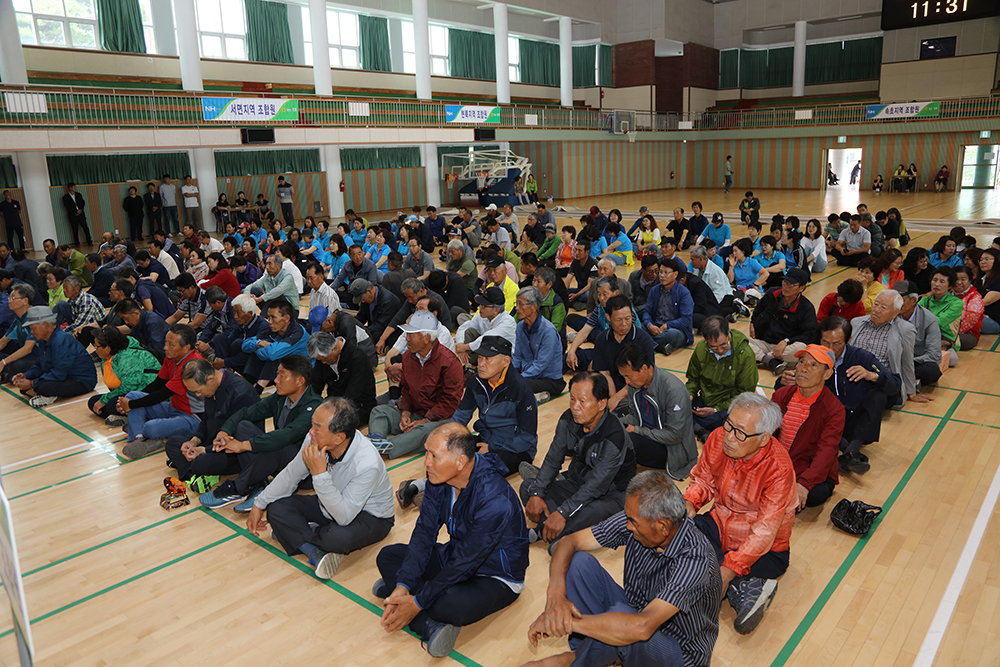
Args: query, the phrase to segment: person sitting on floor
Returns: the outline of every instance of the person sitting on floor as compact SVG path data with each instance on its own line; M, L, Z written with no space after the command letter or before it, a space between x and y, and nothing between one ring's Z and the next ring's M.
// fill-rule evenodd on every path
M9 328L0 339L0 382L7 383L16 375L20 374L33 366L37 360L37 352L34 348L37 342L30 334L30 327L26 324L27 313L38 293L30 284L22 283L12 286L9 298L9 307L15 317Z
M318 306L309 312L310 329L312 333L320 332L331 333L357 345L367 358L373 370L379 365L379 358L374 348L374 344L366 331L352 314L344 310L334 311L328 311L325 306Z
M11 383L25 396L29 397L29 404L36 409L52 404L59 398L75 397L93 391L98 379L93 362L86 350L71 334L56 327L56 314L48 306L35 306L28 309L24 321L36 343L33 350L38 356L34 364L24 372L13 376Z
M901 378L902 385L900 394L887 406L901 408L908 399L926 403L927 397L918 397L913 359L916 333L914 325L898 317L902 309L903 297L894 290L887 289L880 292L875 301L870 315L851 320L853 333L849 341L851 345L870 351L879 362Z
M203 400L189 394L183 384L181 372L185 364L193 360L202 358L194 347L196 336L194 329L186 324L173 324L165 337L164 353L166 357L155 379L141 391L133 391L118 399L117 411L126 417L127 443L122 452L125 457L135 459L163 449L166 439L174 435L191 436L197 429L200 420L195 416L203 411Z
M552 557L545 610L527 631L531 644L537 647L539 639L569 635L570 652L528 664L523 667L566 665L585 667L604 667L609 664L708 667L718 634L718 619L722 585L712 546L684 513L683 496L666 474L659 471L644 471L630 481L626 490L625 509L593 527L572 534L561 540ZM586 553L602 547L614 549L625 546L625 569L621 587L593 555Z
M208 361L214 361L215 349L215 340L218 339L220 346L225 339L225 332L232 324L234 320L231 300L220 286L215 285L205 289L205 296L211 310L209 316L205 321L199 334L196 348Z
M136 339L123 333L113 326L103 326L94 335L95 352L102 361L100 372L108 389L108 393L92 396L88 402L88 406L93 413L105 420L106 426L121 427L128 420L117 412L118 399L133 391L138 391L146 387L159 370L162 362L148 350L142 348Z
M175 286L181 297L176 312L165 320L171 325L179 323L183 318L187 318L191 327L198 330L207 318L211 310L204 293L190 274L181 274L175 281Z
M306 355L308 334L296 317L298 309L283 299L276 299L268 302L267 315L270 331L266 337L262 338L253 337L245 339L241 350L249 355L242 374L262 389L270 384L276 376L279 360L291 355Z
M638 309L643 309L650 291L655 285L659 284L658 268L658 260L654 254L645 254L640 261L640 268L631 272L628 277L628 281L631 287L633 304Z
M776 390L770 399L781 408L783 415L778 441L788 450L796 476L797 510L821 505L829 499L839 481L838 472L839 447L844 430L845 408L825 383L833 377L835 372L836 356L831 349L821 345L810 344L806 349L797 353L799 361L794 371L795 383Z
M518 321L516 333L516 344L514 349L513 366L527 382L539 403L543 403L552 397L561 393L565 385L562 373L563 364L561 339L553 324L540 315L539 311L542 300L539 290L533 286L518 290L516 302Z
M405 300L397 310L381 335L376 341L375 346L377 352L381 354L391 347L401 333L400 326L410 318L416 310L416 305L420 299L430 297L435 299L443 306L437 320L449 330L453 327L450 311L445 305L446 301L441 295L428 289L420 280L413 278L403 281L402 289Z
M399 336L391 348L387 351L383 360L383 369L385 373L388 388L387 392L379 396L379 403L398 400L400 396L400 377L402 373L402 356L407 350L407 336ZM442 309L440 301L435 297L424 296L417 301L416 310L431 312L437 319ZM455 353L455 341L450 331L438 320L437 338L438 342L451 351Z
M478 454L477 438L460 424L449 423L434 430L427 439L425 464L428 482L420 513L408 544L395 544L384 547L375 560L381 576L371 590L385 605L381 626L390 633L408 626L424 642L432 658L450 654L462 627L475 623L512 604L523 590L528 559L527 529L517 496L504 477L505 467L495 454ZM451 540L443 544L437 542L442 526L446 526Z
M397 312L401 309L401 303L388 289L364 279L359 278L352 281L349 288L349 296L358 307L356 319L364 327L369 338L373 341L380 341Z
M893 287L903 298L903 306L898 317L914 325L915 329L914 349L913 353L916 381L925 386L934 385L942 375L942 353L940 329L937 318L928 310L919 304L920 297L918 285L913 281L903 280L895 282ZM913 400L933 400L925 395L918 395Z
M689 394L679 378L656 365L643 348L633 343L622 348L616 359L618 370L628 384L628 413L622 420L628 433L639 465L665 470L673 479L682 480L688 476L698 457L697 445L692 427L693 419Z
M645 352L647 364L655 366L656 345L652 338L636 324L633 310L627 298L619 294L607 300L606 309L610 327L598 336L593 348L593 359L590 370L599 372L606 377L613 392L609 402L609 409L618 416L629 413L628 401L630 390L617 362L619 354L628 345L637 345Z
M581 349L583 342L596 342L611 326L606 304L612 299L621 296L626 299L619 289L623 281L613 276L602 276L596 280L590 292L597 294L596 306L586 318L575 314L569 316L578 318L574 326L579 325L579 329L576 333L570 332L566 335L570 343L566 355L566 366L572 370L584 370L589 369L594 358L595 349ZM641 325L641 320L629 302L629 311L631 318L636 325Z
M731 330L728 322L722 316L712 316L705 319L701 331L704 337L695 348L686 371L686 386L691 397L695 436L704 442L711 432L722 426L728 415L729 406L733 398L742 393L754 391L759 379L759 373L753 351L745 334L738 330Z
M748 634L756 628L773 599L778 583L776 579L787 570L789 562L789 541L797 507L795 473L789 454L774 435L783 422L780 408L768 399L752 391L733 398L725 425L710 435L691 474L691 481L684 494L689 515L715 549L725 594L735 611L734 628L740 634ZM711 501L715 501L709 513L696 513Z
M166 439L165 448L170 467L176 469L178 478L184 482L195 476L212 476L229 474L231 470L226 456L212 452L212 441L229 417L243 408L255 405L261 401L253 386L242 377L229 369L216 369L206 360L194 360L185 365L181 375L185 389L205 402L198 429L190 436L173 436ZM263 432L264 419L255 421L256 428Z
M919 305L925 308L937 318L942 340L942 349L949 351L944 354L941 368L942 372L946 371L948 366L954 366L958 360L956 351L960 346L959 332L964 305L963 300L951 293L955 283L955 270L947 266L939 266L933 269L931 280L931 293L920 299Z
M70 275L63 280L63 290L67 300L57 304L53 310L57 317L58 323L72 335L77 330L81 327L99 322L105 317L106 312L105 308L96 297L84 291L80 278L74 275Z
M438 319L429 311L416 311L406 324L399 326L406 336L407 350L402 356L400 398L397 405L380 405L373 409L369 422L370 437L383 454L393 459L421 449L431 431L451 418L460 403L464 385L464 371L457 357L438 341Z
M540 468L524 462L519 468L523 481L518 491L527 517L537 526L529 531L529 541L542 539L550 543L550 554L559 538L595 524L623 509L626 485L636 472L636 457L628 434L619 420L608 411L609 386L605 376L591 371L581 371L570 380L570 407L559 418L551 445ZM571 457L569 468L563 472L562 468L567 457Z
M693 342L693 323L694 302L688 289L678 281L680 266L675 260L660 260L659 277L660 283L650 291L642 317L643 324L657 345L657 351L669 356L675 347L684 347Z
M311 427L295 457L255 499L247 521L247 529L256 536L270 523L274 537L289 556L301 553L306 556L318 579L332 579L347 554L383 540L394 526L392 490L385 464L369 440L359 430L359 418L351 400L343 397L332 397L320 404L313 413ZM316 495L299 495L294 492L305 479L311 479Z
M309 387L312 365L310 359L301 355L291 355L281 359L275 381L275 392L255 403L231 413L212 438L211 445L206 442L205 451L197 457L207 457L199 466L200 473L211 475L238 474L235 479L224 482L213 490L202 494L199 500L202 505L214 510L235 503L234 512L243 513L251 512L254 498L260 493L269 477L276 475L297 455L301 441L309 430L315 411L323 399ZM262 423L270 418L274 426L273 431L265 432Z
M758 363L767 365L777 377L786 367L795 363L795 354L815 340L817 324L816 312L812 304L803 294L810 280L810 272L794 267L787 272L780 287L767 291L760 300L753 313L749 333L749 342Z
M131 299L123 299L115 305L114 310L121 319L125 326L125 333L137 341L142 348L150 352L161 364L165 356L164 348L167 334L171 328L166 321L156 313L146 311L135 301Z
M497 287L490 287L475 297L475 302L479 307L476 315L459 326L455 336L455 353L464 365L474 365L476 355L483 339L486 335L503 337L508 340L513 348L516 341L516 322L509 312L504 310L505 300L503 292Z
M841 316L849 321L855 317L861 317L865 315L865 307L862 300L865 295L864 286L858 281L854 279L847 279L839 284L836 292L830 293L823 297L817 312L817 321L821 322L831 316Z
M300 291L290 270L299 271L293 264L292 269L283 267L283 259L280 254L276 253L267 257L265 264L265 272L263 276L243 289L243 292L253 295L258 304L284 298L288 303L298 306L300 298Z
M315 360L311 381L312 389L322 397L325 388L327 397L349 397L353 401L360 424L368 424L371 412L376 404L376 384L373 370L365 353L354 343L330 333L321 332L311 334L307 344L309 356Z

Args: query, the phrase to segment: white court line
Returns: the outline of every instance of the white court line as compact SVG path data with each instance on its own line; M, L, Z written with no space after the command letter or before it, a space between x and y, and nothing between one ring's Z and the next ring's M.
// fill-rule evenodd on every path
M82 448L91 446L94 441L89 441L84 443L79 444L30 458L0 467L0 472L4 471L30 463L66 452Z
M977 552L994 509L1000 496L1000 468L999 466L990 486L945 592L912 667L931 667L935 659Z
M55 408L71 405L85 401L89 400L92 395L88 395L81 398L71 401L67 402L58 402L52 405L45 408L46 411L50 411Z

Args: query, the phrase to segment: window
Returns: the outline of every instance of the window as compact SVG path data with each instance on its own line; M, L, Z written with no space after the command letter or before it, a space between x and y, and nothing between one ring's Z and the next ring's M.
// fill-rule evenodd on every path
M195 5L201 54L204 58L220 58L238 60L246 60L247 56L245 44L246 36L244 4L241 0L196 0Z
M358 19L357 14L327 9L327 24L330 59L331 67L360 68L360 56L359 51L360 43ZM305 61L308 66L313 65L311 18L308 7L301 8L305 48Z
M519 82L520 78L519 41L517 37L508 37L508 51L509 73L509 81L514 82Z
M13 0L21 44L56 46L97 49L99 46L95 0Z
M151 12L150 0L139 0L140 10L147 55L157 53L153 28Z
M450 68L448 56L449 49L448 42L449 38L447 26L429 25L429 43L431 74L438 76L449 76ZM416 53L413 21L402 21L402 32L404 72L409 73L416 73Z

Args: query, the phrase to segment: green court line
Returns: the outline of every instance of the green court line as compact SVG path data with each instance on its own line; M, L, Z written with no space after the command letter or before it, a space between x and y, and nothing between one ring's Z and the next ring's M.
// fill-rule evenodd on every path
M305 573L311 576L315 576L312 568L307 564L284 553L281 549L277 548L220 514L203 507L204 513L235 531L237 535L242 536ZM377 605L356 594L333 580L316 580L334 590L353 602L376 615L381 616L383 610ZM484 667L479 663L454 650L448 656L466 667ZM412 636L417 637L408 628L406 632Z
M407 464L425 456L426 455L422 452L415 455L410 458L398 463L391 466L387 468L387 472L393 470Z
M1000 345L1000 336L998 336L996 341L994 343L990 349L990 351L997 351L998 345Z
M955 400L912 462L884 503L882 513L877 517L868 533L861 537L849 553L774 660L770 667L780 667L785 665L820 613L824 608L874 534L881 522L886 516L920 465L967 393L963 391Z
M171 566L236 538L235 534L221 539L215 542L147 570L134 576L49 612L30 620L30 624L36 624L102 595L127 585L137 580ZM13 632L13 628L0 634L0 638L5 637Z

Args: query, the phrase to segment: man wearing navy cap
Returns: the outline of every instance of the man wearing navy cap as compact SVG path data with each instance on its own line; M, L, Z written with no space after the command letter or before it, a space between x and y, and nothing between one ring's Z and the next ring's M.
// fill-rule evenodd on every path
M758 363L769 367L776 376L781 374L786 367L796 365L795 353L804 349L815 340L818 325L814 305L803 295L811 275L805 270L794 268L788 270L781 285L765 293L752 314L749 341Z

